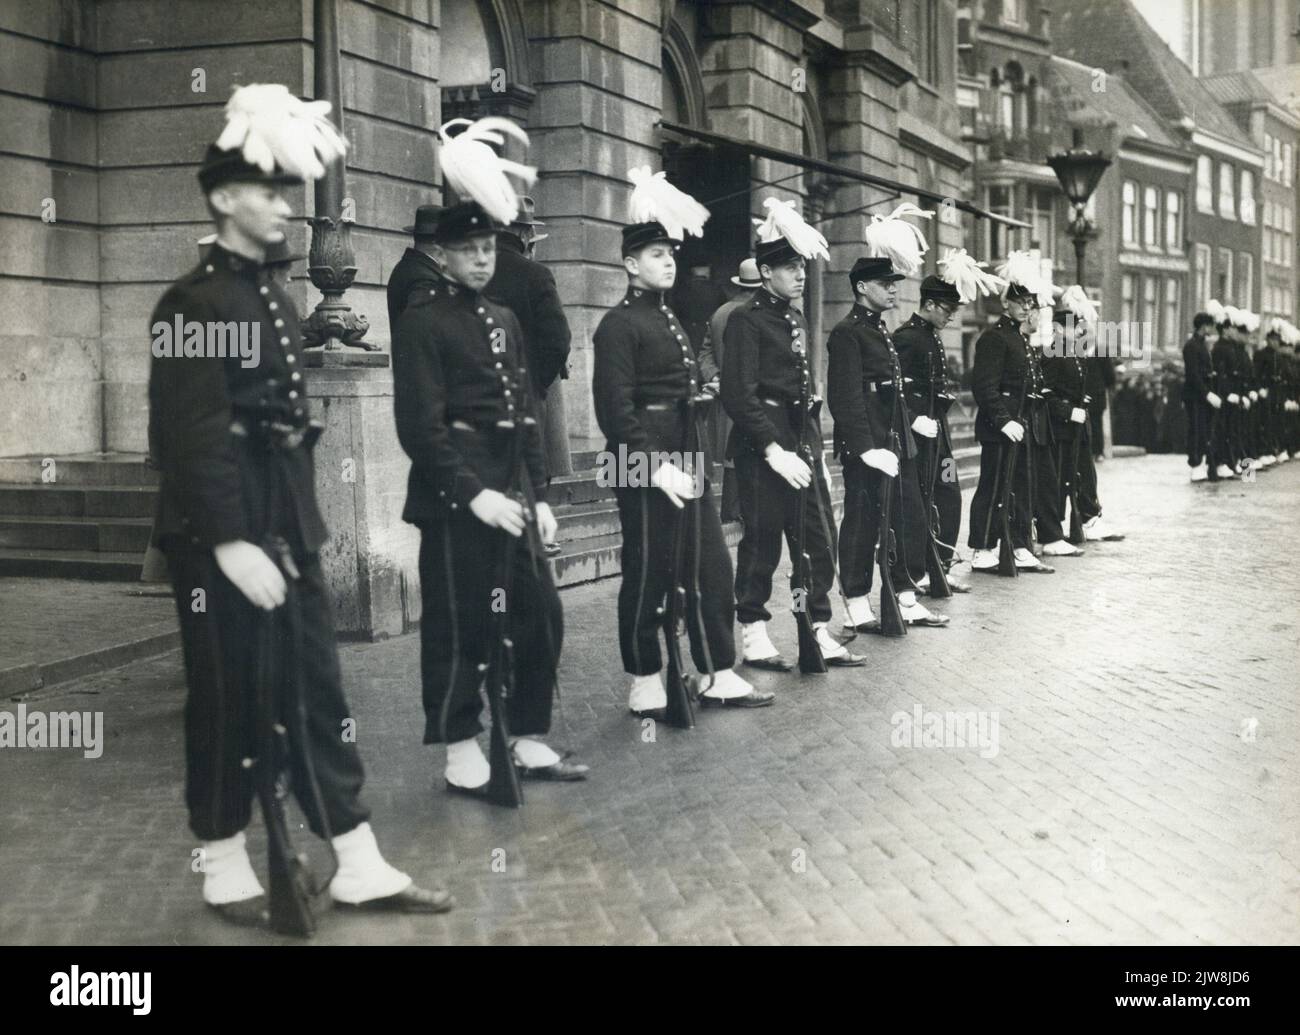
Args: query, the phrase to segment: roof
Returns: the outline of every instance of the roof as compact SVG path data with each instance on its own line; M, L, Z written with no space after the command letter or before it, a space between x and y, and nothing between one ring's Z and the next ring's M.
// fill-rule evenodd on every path
M1201 82L1212 95L1222 104L1256 101L1278 103L1277 99L1258 77L1251 71L1242 70L1221 73L1201 78Z
M1091 109L1100 112L1108 123L1115 125L1127 139L1181 150L1186 147L1166 129L1160 116L1144 102L1127 82L1116 78L1108 79L1106 90L1098 92L1093 89L1095 78L1092 68L1070 59L1052 56L1048 68L1053 95L1069 110Z
M1300 69L1295 64L1263 69L1257 69L1252 73L1266 89L1268 89L1279 104L1288 109L1294 114L1300 115Z
M1055 8L1052 27L1053 51L1088 65L1105 69L1113 75L1127 62L1124 79L1164 120L1176 122L1189 117L1199 129L1252 152L1259 149L1207 88L1176 55L1128 0L1075 0Z

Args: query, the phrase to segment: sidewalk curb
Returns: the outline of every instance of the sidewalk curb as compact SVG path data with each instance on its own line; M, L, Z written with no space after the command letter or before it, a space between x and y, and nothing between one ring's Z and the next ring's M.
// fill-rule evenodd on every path
M127 642L48 662L33 662L17 665L0 671L0 696L8 700L23 700L36 692L53 688L81 677L114 669L140 659L164 654L180 646L179 628L172 628L145 635Z

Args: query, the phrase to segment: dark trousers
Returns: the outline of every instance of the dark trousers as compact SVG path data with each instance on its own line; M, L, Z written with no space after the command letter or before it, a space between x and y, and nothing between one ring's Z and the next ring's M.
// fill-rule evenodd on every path
M679 525L684 536L680 584L685 590L685 619L692 659L698 672L730 668L735 664L733 578L731 561L716 510L709 494L679 510L658 488L627 488L615 490L622 530L622 580L618 601L619 638L624 670L632 675L650 675L662 668L660 640L661 612L672 585L673 539Z
M1057 511L1059 522L1063 527L1073 486L1077 494L1080 521L1085 523L1101 514L1101 508L1097 493L1095 461L1092 452L1090 428L1086 422L1082 424L1058 424L1056 430L1056 465L1058 476L1058 494ZM1076 456L1076 434L1078 438Z
M1217 462L1232 466L1245 455L1240 452L1240 406L1229 403L1225 396L1223 405L1217 416L1214 454Z
M927 519L933 524L936 510L938 518L938 553L945 565L951 561L960 530L962 501L956 463L952 455L945 417L940 423L940 434L936 440L917 439L918 450L917 471L922 484L923 498L928 493L931 497Z
M737 554L735 593L738 619L745 624L772 618L766 606L771 594L772 578L780 560L783 535L790 551L793 568L799 554L798 523L800 493L773 471L764 458L745 448L735 456L739 502L743 531ZM829 539L817 514L817 499L809 495L804 523L806 550L811 559L811 590L805 603L813 622L828 622L832 614L828 595L834 580L834 543ZM828 491L819 461L813 473L828 526L834 519Z
M848 598L866 596L873 587L876 562L876 551L883 529L882 496L886 475L866 465L858 455L843 458L845 491L844 514L839 533L839 551L843 589ZM891 568L895 590L900 592L913 587L925 574L926 549L925 510L921 497L914 459L900 458L898 475L893 479L890 524L894 532L895 546Z
M556 672L563 639L562 609L557 591L531 526L526 534L535 538L532 552L523 536L514 542L510 592L502 599L499 564L500 550L507 533L487 526L467 511L458 511L442 522L422 526L419 565L423 611L421 622L421 666L426 745L445 741L454 742L471 738L483 730L480 664L487 664L503 616L513 647L513 688L507 700L506 720L511 735L536 735L549 731Z
M1010 518L1013 549L1028 548L1031 536L1031 522L1036 519L1039 541L1045 543L1063 539L1058 492L1059 482L1051 446L1030 442L1028 436L1015 447L1016 457L1012 481L1012 507ZM979 483L972 501L968 545L974 549L995 549L1000 537L1000 520L997 512L1003 489L1000 469L1005 461L1005 450L1012 447L1010 443L982 442ZM1032 463L1034 476L1033 494L1030 489L1030 467Z
M1184 399L1184 405L1187 417L1187 433L1188 467L1199 467L1204 462L1208 462L1212 468L1215 464L1212 438L1214 409L1203 399Z
M271 623L270 640L276 650L270 666L276 712L289 733L289 782L314 834L324 837L327 831L311 787L305 759L310 756L331 836L346 833L368 819L370 813L359 797L365 774L354 742L344 739L345 722L352 714L342 692L332 621L332 609L317 556L298 557L300 577L291 587L292 598L272 613L255 608L220 571L211 550L172 542L165 544L178 611L188 691L185 710L186 798L192 832L203 841L228 839L249 825L257 771L243 763L258 756L257 691L261 658L258 643L267 643L266 623ZM290 607L296 605L300 619L302 656L293 657ZM302 694L306 718L301 725L293 704L295 681Z

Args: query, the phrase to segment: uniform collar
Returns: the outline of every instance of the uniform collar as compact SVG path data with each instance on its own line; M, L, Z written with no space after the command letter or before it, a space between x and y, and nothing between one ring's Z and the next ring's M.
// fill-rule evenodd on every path
M779 298L763 287L756 289L753 296L755 305L773 308L780 312L789 309L791 304L789 300Z
M666 304L666 296L664 292L648 290L629 285L627 292L623 301L625 306L634 307L653 308L657 309Z
M256 281L264 268L264 264L235 253L214 242L209 249L206 261L206 266L210 272L215 269L223 270L235 276Z
M859 320L868 324L878 330L883 330L883 313L869 308L860 302L855 302L852 312L854 319Z
M476 305L482 296L480 292L465 286L442 274L441 279L441 291L450 297L460 299L471 305Z

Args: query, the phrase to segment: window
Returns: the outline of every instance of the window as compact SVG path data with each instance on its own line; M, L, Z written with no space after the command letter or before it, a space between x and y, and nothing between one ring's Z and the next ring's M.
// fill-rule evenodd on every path
M1124 181L1122 189L1122 242L1127 245L1136 243L1136 184L1132 181Z
M1251 225L1255 224L1256 218L1254 194L1253 173L1249 170L1242 170L1240 177L1240 212L1242 222Z
M1232 273L1233 257L1231 250L1220 247L1217 251L1217 269L1214 295L1225 304L1236 304L1230 301L1233 297L1232 289L1233 285Z
M1128 324L1134 320L1134 276L1130 274L1123 274L1121 280L1121 309L1120 318L1123 323Z
M1253 255L1241 251L1238 255L1237 270L1236 293L1239 306L1250 309L1254 308L1253 295Z
M919 0L919 3L909 5L912 9L912 17L916 18L917 60L918 79L934 86L938 84L940 59L938 11L938 0Z
M1213 212L1213 163L1208 156L1202 155L1197 158L1197 207L1200 212Z
M1034 187L1029 193L1029 206L1028 221L1032 224L1033 246L1037 246L1040 250L1042 257L1055 260L1055 241L1054 212L1056 191Z
M1165 248L1172 252L1181 252L1183 249L1181 219L1181 195L1175 191L1165 191Z
M1025 25L1025 5L1024 0L1002 0L1002 22L1007 25L1020 26Z
M988 230L988 253L991 259L1000 259L1005 257L1010 249L1010 229L1006 225L993 220L987 220ZM987 207L990 212L1015 218L1012 208L1012 189L1008 186L988 186L987 191Z
M1211 260L1211 251L1208 245L1198 243L1195 246L1194 265L1196 305L1201 308L1212 297L1210 264Z
M1148 185L1143 192L1143 241L1148 248L1160 248L1159 229L1159 189Z
M1009 138L1015 134L1015 96L1012 85L1004 80L1000 88L999 99L999 127L1003 136Z
M1272 177L1279 182L1284 182L1286 175L1283 163L1283 150L1281 138L1272 137L1271 151L1273 167L1274 172Z
M1143 280L1143 308L1141 320L1149 329L1150 341L1160 341L1158 302L1159 278L1155 276L1145 276Z
M1227 219L1236 219L1233 168L1231 164L1224 162L1219 164L1219 190L1218 209L1220 217Z
M1273 146L1274 138L1267 131L1264 135L1264 141L1265 163L1263 176L1267 180L1274 180L1279 179L1279 172L1275 171L1275 167L1273 153Z
M1165 304L1164 325L1166 337L1173 339L1181 325L1180 304L1181 300L1180 295L1181 284L1180 280L1174 277L1167 277L1165 281Z
M1282 181L1285 186L1291 186L1293 182L1293 145L1287 142L1282 149Z

